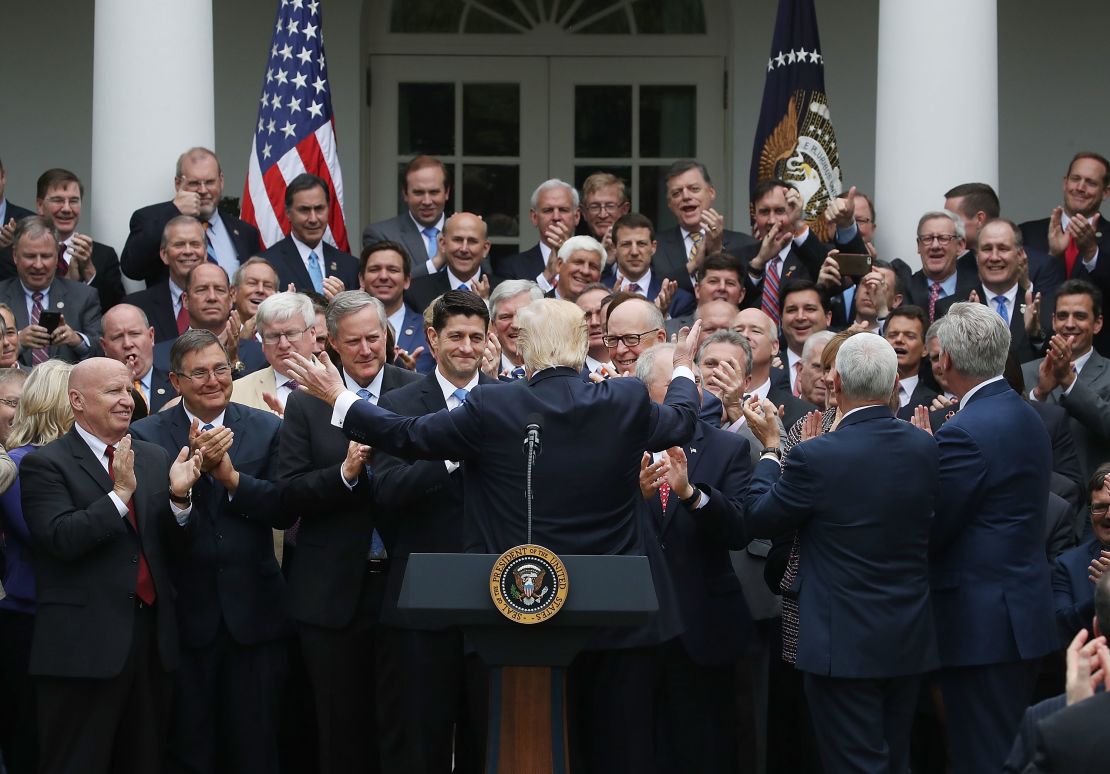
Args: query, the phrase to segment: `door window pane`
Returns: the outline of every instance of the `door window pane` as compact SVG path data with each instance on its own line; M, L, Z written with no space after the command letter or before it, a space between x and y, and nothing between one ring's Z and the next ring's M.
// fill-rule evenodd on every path
M455 87L453 83L398 83L398 153L402 155L414 155L420 153L435 155L453 155L455 151Z
M641 34L666 34L687 33L702 34L706 33L704 14L701 0L639 0L631 4L636 24L636 31Z
M639 167L638 210L652 219L657 232L667 228L675 226L677 222L674 216L667 207L666 197L665 174L670 165L653 166L643 165Z
M519 156L520 134L520 87L518 83L491 83L487 84L464 84L463 89L463 153L472 156Z
M575 87L575 157L627 157L631 155L632 141L632 87L619 85L613 86L596 86L580 85Z
M486 222L489 237L504 236L514 237L519 235L518 209L519 205L519 164L464 164L462 186L464 207L466 211L481 215Z
M696 85L665 85L653 86L645 85L640 87L640 156L650 158L669 158L692 157L696 156Z

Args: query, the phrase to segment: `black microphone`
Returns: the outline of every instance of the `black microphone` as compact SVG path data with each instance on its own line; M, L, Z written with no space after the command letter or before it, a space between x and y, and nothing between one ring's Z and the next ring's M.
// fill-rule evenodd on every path
M526 420L526 435L524 445L525 454L529 453L530 448L534 449L533 454L538 454L540 447L540 436L543 428L544 418L541 414L534 412L529 414Z
M544 418L542 414L534 412L527 416L526 432L530 433L534 432L538 435L542 430L544 422Z

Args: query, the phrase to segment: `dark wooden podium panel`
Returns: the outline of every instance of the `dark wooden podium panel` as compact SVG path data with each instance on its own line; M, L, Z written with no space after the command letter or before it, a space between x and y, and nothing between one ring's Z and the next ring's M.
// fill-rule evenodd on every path
M566 728L566 682L564 669L547 667L496 667L491 670L489 727L486 756L486 774L569 774Z

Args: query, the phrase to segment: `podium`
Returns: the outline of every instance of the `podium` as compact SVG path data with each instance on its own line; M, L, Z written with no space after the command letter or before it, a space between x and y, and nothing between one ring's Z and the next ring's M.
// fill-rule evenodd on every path
M562 609L548 621L527 625L510 621L495 608L489 588L491 570L498 554L410 554L397 606L412 622L437 627L458 626L490 671L490 683L485 774L567 774L569 769L566 727L566 668L600 627L631 627L647 624L659 610L648 559L644 556L575 555L560 557L568 573L568 596Z

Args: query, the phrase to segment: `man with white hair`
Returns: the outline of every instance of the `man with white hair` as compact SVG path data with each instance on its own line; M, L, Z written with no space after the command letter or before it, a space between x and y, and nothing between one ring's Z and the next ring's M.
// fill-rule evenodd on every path
M939 491L930 544L930 569L940 662L939 681L944 700L949 758L953 774L1001 770L1033 692L1040 658L1058 649L1048 564L1045 560L1045 517L1052 463L1051 441L1039 416L1002 378L1010 342L1010 329L998 313L981 303L954 303L936 330L940 351L939 366L948 390L958 398L960 410L935 433L940 459ZM914 502L903 490L897 497L902 507ZM910 474L886 479L908 482Z
M798 377L800 385L800 397L822 409L826 407L827 386L821 361L824 348L835 335L832 331L824 330L813 334L807 338L803 346L801 359L802 367Z
M765 448L753 476L743 515L732 524L743 537L771 537L796 528L800 547L796 577L788 593L798 600L800 637L791 640L784 629L784 649L796 648L796 667L801 672L825 771L907 771L909 760L909 741L920 676L937 666L937 651L930 603L929 572L930 529L938 476L938 450L928 436L894 417L888 405L897 375L897 358L890 344L878 336L853 336L844 342L837 355L834 383L843 417L837 430L795 445L782 462L776 408L769 400L754 397L744 404L744 416ZM899 482L897 498L877 482Z
M962 218L946 210L925 212L919 220L916 239L922 268L913 274L907 287L904 301L926 310L930 324L942 315L943 311L938 314L937 305L938 300L952 296L964 301L978 284L978 274L973 265L958 266L958 258L965 250L965 226Z
M529 377L528 384L474 387L461 407L419 417L401 417L356 398L324 355L319 364L294 355L291 370L313 396L334 407L331 422L352 440L410 459L481 461L463 466L465 544L469 552L498 553L526 542L526 522L521 516L526 473L519 447L527 424L535 413L543 418L543 450L531 472L534 492L531 541L560 554L644 555L652 547L644 540L636 499L642 453L688 443L695 430L699 402L691 368L698 323L674 350L670 384L662 406L652 402L645 386L636 379L611 379L593 385L579 375L588 347L587 327L578 305L555 299L541 299L518 311L519 345ZM568 724L571 753L586 761L575 770L617 773L655 770L651 745L643 743L653 735L652 673L656 644L677 635L681 627L670 607L652 625L628 630L598 630L588 650L579 654L568 675ZM610 733L614 718L620 718L620 733Z
M573 186L560 179L552 178L542 183L536 188L531 197L530 220L540 235L540 241L528 250L515 255L494 260L494 269L498 275L510 279L525 279L535 281L545 293L554 287L556 279L559 249L573 235L580 218L579 194Z
M258 409L271 411L279 415L283 414L288 395L298 387L296 381L288 374L285 361L291 351L295 351L307 357L311 355L315 336L316 315L311 299L302 293L282 292L267 297L259 306L255 317L257 330L262 342L262 348L268 367L250 374L235 382L230 401Z
M495 288L489 298L490 320L501 347L501 360L499 372L499 378L505 381L525 378L525 369L522 355L518 348L519 328L515 322L517 311L533 301L544 297L543 291L533 281L519 279L505 281Z
M579 295L590 284L599 282L606 266L607 254L602 244L591 236L579 235L567 240L557 252L558 259L556 267L558 277L554 288L546 293L547 297L576 301Z

